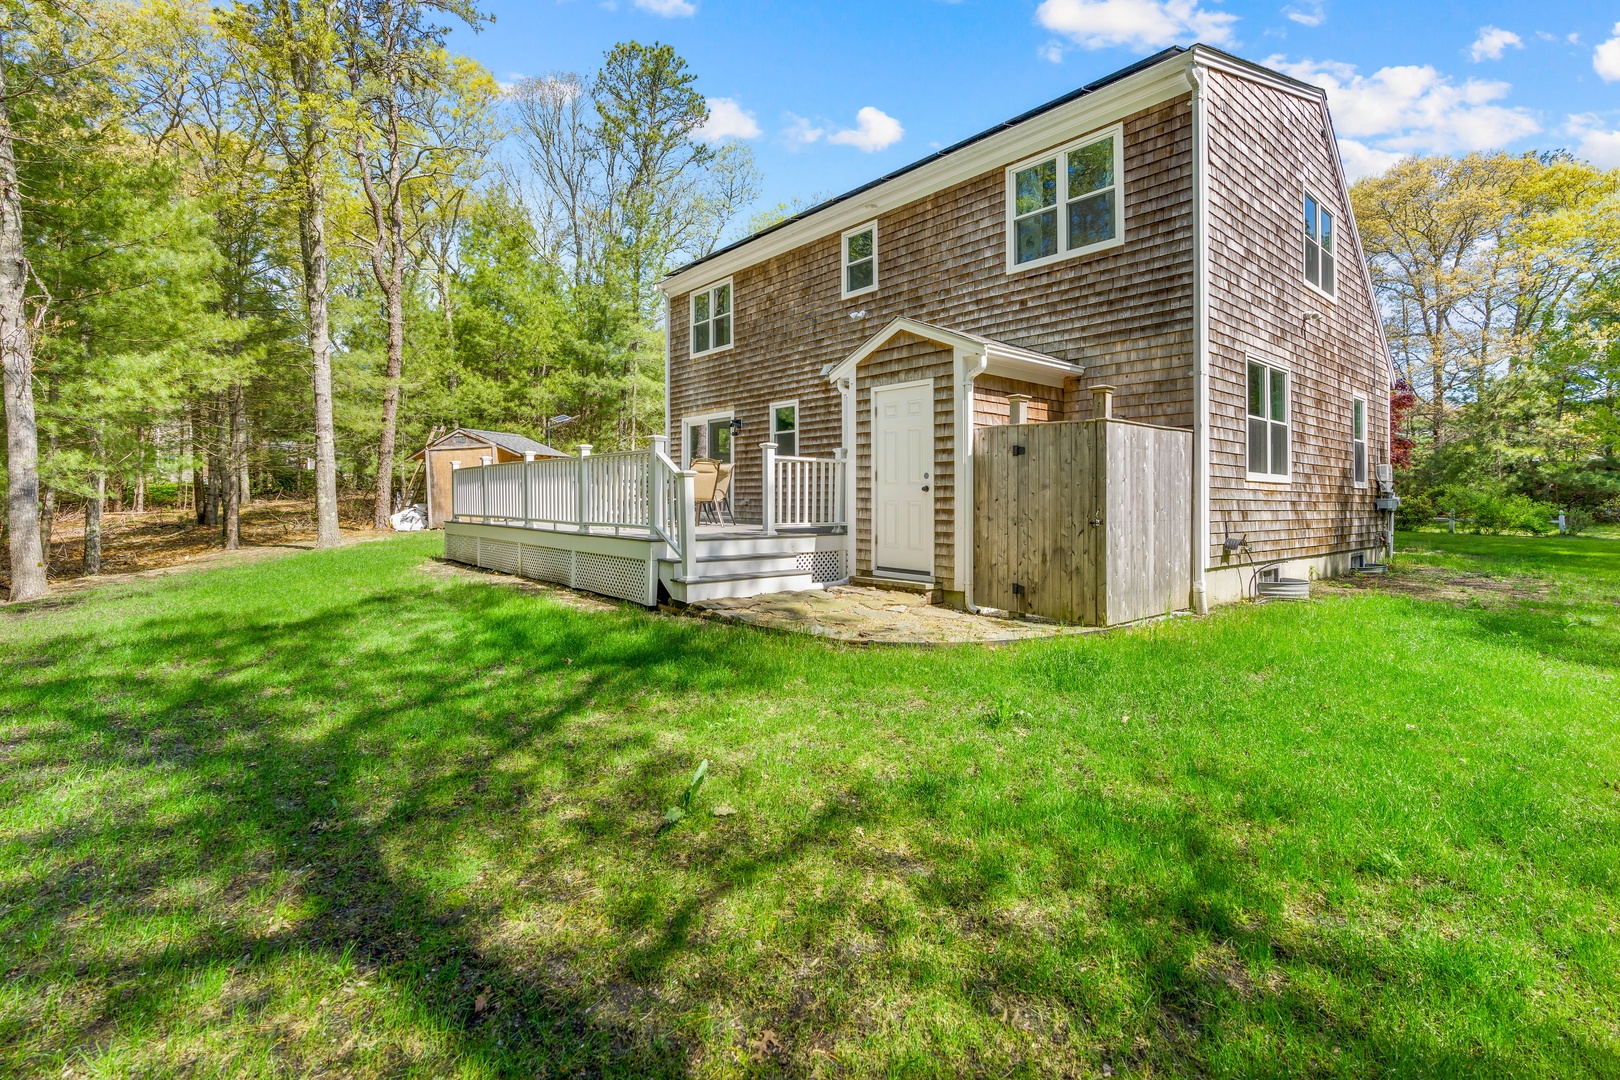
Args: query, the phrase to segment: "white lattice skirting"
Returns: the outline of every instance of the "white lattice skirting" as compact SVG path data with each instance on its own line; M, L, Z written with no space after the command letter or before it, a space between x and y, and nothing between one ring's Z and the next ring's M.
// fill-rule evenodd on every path
M647 605L653 593L648 559L598 553L447 532L445 555L447 559L527 578L559 584Z
M795 557L796 569L803 571L810 571L813 581L819 584L841 581L846 576L843 570L843 560L844 552L837 550L799 552Z

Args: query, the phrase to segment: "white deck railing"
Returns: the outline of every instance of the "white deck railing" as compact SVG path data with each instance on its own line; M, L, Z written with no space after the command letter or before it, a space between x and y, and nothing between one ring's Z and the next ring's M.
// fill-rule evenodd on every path
M689 562L696 530L693 473L681 471L667 456L667 437L654 435L649 450L592 456L590 445L582 445L578 456L455 468L452 479L452 516L461 520L586 532L611 530L614 535L639 534L665 541L683 561L683 574L690 576Z
M763 524L767 534L773 534L778 528L847 526L847 458L844 449L838 452L839 456L832 459L779 455L774 442L761 445L763 460Z
M683 576L690 577L696 530L695 473L679 469L668 456L666 436L652 436L650 449L592 456L590 445L581 445L579 455L454 469L452 480L452 516L460 520L546 529L640 534L666 542L683 561ZM774 444L763 445L762 526L768 536L781 528L847 527L848 462L843 450L831 459L778 455Z

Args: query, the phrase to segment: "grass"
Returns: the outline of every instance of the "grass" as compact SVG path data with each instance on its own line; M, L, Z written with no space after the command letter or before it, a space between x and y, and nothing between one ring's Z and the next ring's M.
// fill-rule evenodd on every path
M991 649L863 650L622 609L591 610L434 568L438 536L412 537L98 590L0 615L0 1076L1234 1076L1591 1077L1620 1075L1620 686L1620 541L1404 536L1403 574L1373 590L1325 589L1312 605L1244 606L1120 633ZM704 758L711 768L684 821L663 823Z

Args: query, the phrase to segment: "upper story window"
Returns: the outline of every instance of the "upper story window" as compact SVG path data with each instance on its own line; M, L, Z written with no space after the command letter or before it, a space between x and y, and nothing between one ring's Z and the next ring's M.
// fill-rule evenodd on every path
M1332 213L1307 192L1304 197L1305 239L1304 262L1305 280L1331 297L1335 291L1334 245L1336 224Z
M842 234L842 297L847 298L877 289L877 228L874 222Z
M691 352L693 356L729 348L732 343L732 327L733 315L732 281L728 279L691 294Z
M1025 269L1123 242L1123 202L1120 192L1122 169L1122 128L1116 128L1008 169L1008 270Z
M776 403L771 406L771 436L776 446L778 453L784 456L796 456L798 447L797 438L798 403L796 401Z
M1285 370L1251 358L1248 365L1247 406L1247 471L1249 479L1266 480L1287 480L1290 469L1289 376Z
M1366 433L1367 400L1357 396L1353 401L1352 432L1353 467L1353 481L1356 486L1365 486L1367 482L1368 464L1368 447Z

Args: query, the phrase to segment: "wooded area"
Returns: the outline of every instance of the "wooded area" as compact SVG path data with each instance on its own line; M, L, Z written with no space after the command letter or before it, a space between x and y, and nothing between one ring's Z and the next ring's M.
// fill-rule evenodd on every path
M1620 171L1603 171L1561 152L1411 158L1354 185L1350 194L1385 314L1386 333L1400 378L1391 408L1405 525L1427 524L1436 514L1454 512L1478 529L1548 531L1558 510L1576 530L1593 520L1620 521L1620 196Z
M435 431L466 425L618 448L662 427L662 335L652 284L675 262L707 253L758 189L747 146L710 147L695 137L708 112L683 61L666 45L618 44L595 73L549 75L503 89L480 65L445 48L449 24L488 24L470 0L258 0L214 7L201 0L8 0L0 10L0 349L4 350L10 599L42 595L56 518L83 513L84 572L99 571L102 510L162 506L190 511L237 547L243 505L263 495L314 496L320 544L338 542L338 493L372 491L374 528L422 490L407 457ZM547 417L572 418L553 433Z

